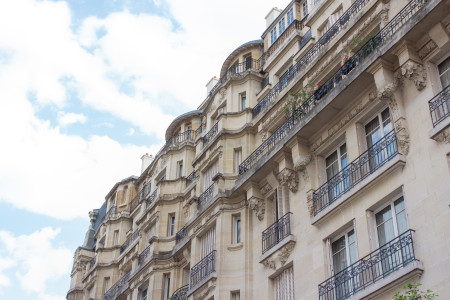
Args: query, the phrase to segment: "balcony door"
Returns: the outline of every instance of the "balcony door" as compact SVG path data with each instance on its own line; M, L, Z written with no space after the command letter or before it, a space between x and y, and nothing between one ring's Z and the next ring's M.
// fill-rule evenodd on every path
M353 290L358 289L359 285L359 280L358 276L351 275L352 272L341 272L357 261L356 241L354 228L352 228L336 239L332 242L331 247L332 256L333 272L336 277L336 299L344 299L351 295Z
M381 140L389 135L393 129L389 108L386 108L380 113L371 120L365 127L366 139L367 145L369 152L369 164L370 170L376 169L380 166L396 152L395 146L391 141L387 141L388 145L382 145Z
M346 145L345 143L340 146L332 153L326 158L326 166L327 182L329 182L328 197L328 203L332 203L336 199L348 189L350 185L349 178L348 176L343 176L336 177L341 171L347 167L348 163L348 159Z
M202 259L215 250L216 230L215 226L214 226L201 236L200 242L201 246L201 259Z

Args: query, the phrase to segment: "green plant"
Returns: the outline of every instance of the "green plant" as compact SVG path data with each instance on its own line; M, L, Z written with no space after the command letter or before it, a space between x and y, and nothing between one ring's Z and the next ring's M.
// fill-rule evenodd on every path
M374 37L374 36L372 33L362 38L354 38L352 41L351 45L351 49L354 50L362 46L368 41Z
M421 285L420 283L414 284L409 283L404 286L403 287L404 291L402 292L396 292L394 295L393 300L416 300L429 299L433 299L439 295L435 294L434 294L432 290L428 289L425 291L418 290Z
M285 99L284 109L286 116L286 118L289 118L294 113L296 109L306 101L310 95L310 93L304 89L301 89L300 91L296 93L290 92L288 96Z

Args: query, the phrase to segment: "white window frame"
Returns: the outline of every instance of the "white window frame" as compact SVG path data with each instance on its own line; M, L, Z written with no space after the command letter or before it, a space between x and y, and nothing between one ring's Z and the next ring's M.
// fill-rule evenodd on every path
M335 268L334 264L333 255L332 244L337 241L344 236L345 238L345 242L346 262L346 266L344 269L346 268L357 261L358 261L358 245L357 240L356 231L353 225L351 225L344 230L339 234L330 239L330 245L329 247L331 262L332 275L335 275ZM352 231L353 230L355 238L355 252L356 254L355 261L350 261L350 251L348 235L350 231Z
M139 296L139 300L147 300L148 298L148 288L145 288L141 290L139 294L140 294Z
M115 246L119 245L119 237L120 231L118 230L114 230L113 235L113 246Z
M182 161L178 161L177 164L177 178L181 178L183 175L183 161L181 160Z
M240 290L235 290L237 291L231 291L230 294L230 299L233 300L240 300Z
M167 235L170 236L176 235L175 234L175 213L170 213L168 216L168 231Z
M393 130L394 128L394 121L392 117L392 113L390 108L388 107L390 106L384 106L383 108L377 111L377 113L373 114L363 125L365 142L366 144L366 151L369 147L367 140L366 126L376 118L378 118L379 123L382 134L382 136L380 140L386 136L384 132L384 126L382 116L382 112L383 112L387 109L388 109L390 122Z
M294 286L295 284L293 267L292 265L285 269L272 279L273 281L273 288L274 300L295 300L295 291ZM281 281L286 280L286 283Z
M246 92L243 92L239 94L239 111L244 111L247 107L247 101Z
M346 140L343 140L335 147L325 155L323 156L324 158L325 171L326 179L327 181L332 178L328 178L327 171L328 168L326 164L327 158L331 156L334 152L337 152L338 167L339 169L338 173L343 170L342 163L342 159L341 148L345 143L346 147L346 154L345 152L347 159L347 167L349 163L348 152L348 150Z
M232 244L238 244L242 242L242 223L241 214L237 214L232 216Z
M239 172L239 167L242 162L242 148L235 148L234 151L234 172L237 173Z
M163 287L163 300L167 300L170 299L170 273L166 273L164 274Z

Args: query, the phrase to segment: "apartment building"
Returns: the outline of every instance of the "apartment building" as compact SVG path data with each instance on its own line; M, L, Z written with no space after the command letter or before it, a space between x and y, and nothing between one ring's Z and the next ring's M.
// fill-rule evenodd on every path
M447 300L450 293L450 0L294 0L282 10L274 8L266 15L267 26L260 39L248 42L234 50L223 62L219 79L214 77L207 85L207 96L195 111L188 112L175 119L166 130L166 143L155 156L142 156L142 173L117 182L108 193L101 208L90 211L91 224L83 244L75 252L68 300L262 299L279 300L304 299L334 300L343 299L389 299L407 283L419 282Z

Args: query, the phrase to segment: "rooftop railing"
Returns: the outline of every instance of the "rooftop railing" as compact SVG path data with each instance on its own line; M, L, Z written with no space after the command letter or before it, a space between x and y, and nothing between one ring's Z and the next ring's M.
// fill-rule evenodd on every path
M283 240L283 239L291 234L291 230L290 221L292 213L288 212L282 217L269 227L262 232L262 252L263 254L272 248Z
M339 86L344 76L345 76L357 69L359 64L363 61L374 51L386 43L398 29L418 11L423 7L428 0L412 0L380 31L372 38L368 42L362 46L360 50L347 60L345 64L310 96L306 101L302 103L284 123L248 157L239 165L239 174L244 174L252 167L282 139L290 132L292 128L311 112L313 109L326 94L332 91L335 87ZM299 73L299 63L303 61L303 58L292 70L290 74L282 83L286 85ZM355 1L352 6L358 3L365 1Z
M171 297L172 300L188 300L187 293L189 289L189 285L184 285L186 286L181 287L174 292Z
M116 207L114 204L107 212L105 216L105 219L107 219L115 216L116 214Z
M198 206L199 208L204 207L213 199L214 187L214 183L213 183L199 196L198 201Z
M209 142L218 132L218 122L215 123L215 124L210 130L203 138L203 143L205 144Z
M131 243L139 237L139 229L136 229L133 233L122 245L120 249L120 253L122 254L129 246Z
M150 249L151 245L150 245L146 247L141 253L138 258L138 264L141 265L145 260L148 256L150 252Z
M201 132L201 126L199 129L195 130L188 130L182 133L178 133L173 135L168 139L164 145L157 153L155 157L157 157L167 150L170 146L172 146L180 144L183 142L188 141L194 141Z
M360 11L370 0L356 0L329 29L314 45L293 67L286 82L280 82L274 86L271 90L253 109L253 117L256 117L268 104L272 102L287 85L299 74L301 69L302 69L318 55L320 49L329 43L331 39L335 37L342 30L344 25ZM309 35L308 41L310 39Z
M398 154L398 144L395 129L381 139L329 180L313 193L313 212L315 216L334 202L343 195L349 191L364 179L373 173Z
M450 116L450 84L438 94L429 101L429 106L432 122L434 127L438 124L445 119Z
M214 250L207 255L198 263L193 267L191 268L190 275L190 286L191 290L193 288L200 282L211 274L215 272L215 258L216 250Z
M117 282L104 294L103 300L114 300L122 293L123 293L126 288L128 284L128 280L129 280L131 274L131 270L128 272Z
M416 260L415 256L412 233L415 230L408 230L371 253L325 281L318 286L319 292L319 300L340 300L348 298L363 290L370 285L386 277L411 263Z

